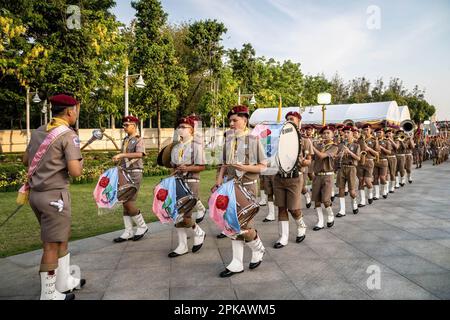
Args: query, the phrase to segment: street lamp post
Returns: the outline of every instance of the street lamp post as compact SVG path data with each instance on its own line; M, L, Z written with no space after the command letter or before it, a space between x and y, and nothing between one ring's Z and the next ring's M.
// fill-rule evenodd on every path
M254 93L248 94L241 94L241 91L239 87L238 96L238 105L242 104L241 103L241 97L250 98L249 104L254 105L256 104L256 101Z
M324 92L320 93L319 92L317 99L319 105L322 105L322 126L325 126L326 122L325 117L326 105L330 104L331 102L331 94Z
M143 79L142 74L142 69L139 74L129 75L128 66L126 67L125 76L125 116L129 116L129 97L128 90L129 82L129 78L133 78L138 77L138 79L134 85L138 88L144 88L146 85Z
M29 142L31 134L30 125L30 93L30 88L28 87L26 87L26 132L27 130L26 140L27 146ZM32 101L35 103L37 103L41 102L41 99L40 99L36 88L35 96L34 94Z

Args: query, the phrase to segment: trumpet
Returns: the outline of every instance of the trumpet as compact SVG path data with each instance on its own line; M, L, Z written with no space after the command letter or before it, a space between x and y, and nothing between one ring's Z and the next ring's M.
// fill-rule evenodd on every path
M367 152L365 151L361 151L360 155L360 159L361 165L363 165L364 167L366 160Z

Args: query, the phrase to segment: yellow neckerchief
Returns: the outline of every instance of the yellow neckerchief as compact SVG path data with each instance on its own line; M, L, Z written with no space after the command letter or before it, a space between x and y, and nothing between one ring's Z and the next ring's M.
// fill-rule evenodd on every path
M324 144L324 151L322 152L326 152L332 145L335 145L334 141L332 140L331 139L329 143Z
M65 120L57 117L53 117L49 123L47 124L46 129L47 132L57 127L64 125L68 127L70 126L68 122Z
M185 145L186 145L192 141L193 139L192 135L188 140L184 141L180 141L180 145L178 153L178 160L180 164L183 158Z
M236 134L234 134L234 138L231 142L231 147L230 160L232 160L232 162L235 158L237 150L237 145L238 147L237 140L239 138L245 136L249 134L249 129L246 127L244 131ZM231 161L229 162L232 163ZM235 130L234 132L236 132Z

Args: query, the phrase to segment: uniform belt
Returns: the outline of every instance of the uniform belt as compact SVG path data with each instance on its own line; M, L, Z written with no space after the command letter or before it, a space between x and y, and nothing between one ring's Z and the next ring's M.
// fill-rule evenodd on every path
M405 156L405 154L398 154L395 156Z
M257 183L257 180L252 180L254 181L242 183L242 185L247 186L247 185L251 185Z
M277 176L283 178L297 178L299 177L304 173L299 171L298 174L299 175L294 177L294 174L292 173L286 174L278 173Z
M185 182L190 183L196 183L200 181L199 179L184 179Z
M374 159L372 158L367 158L366 161L374 161Z
M389 160L386 158L382 158L378 159L381 161L385 160L385 161Z
M318 172L320 173L316 173L316 175L323 176L334 175L334 172Z
M392 156L388 156L388 158L396 158L396 156L394 155Z
M346 167L355 167L355 165L351 164L344 164L341 166Z
M143 172L143 169L133 169L129 170L131 169L127 169L124 171L134 173L139 172Z

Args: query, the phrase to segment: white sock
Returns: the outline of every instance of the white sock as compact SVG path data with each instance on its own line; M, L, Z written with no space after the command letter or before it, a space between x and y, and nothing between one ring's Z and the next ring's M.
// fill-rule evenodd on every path
M360 204L362 205L366 205L366 196L364 188L363 190L360 190Z
M324 224L323 214L322 207L317 207L319 208L316 208L317 215L318 217L318 221L316 225L318 227L323 228Z
M340 205L340 209L339 214L344 215L345 215L346 208L345 205L345 197L340 197L339 199Z
M375 197L379 199L380 197L380 187L379 185L375 185Z

